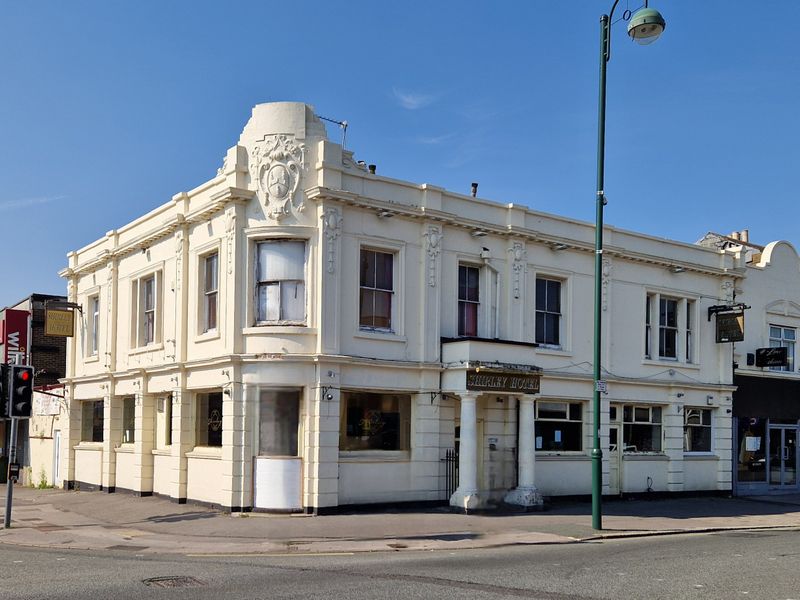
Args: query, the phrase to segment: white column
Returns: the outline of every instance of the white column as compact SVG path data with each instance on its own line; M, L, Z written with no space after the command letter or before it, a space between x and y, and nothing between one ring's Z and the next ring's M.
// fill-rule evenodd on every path
M477 393L466 393L461 395L460 410L460 436L459 459L459 484L457 489L450 499L450 505L466 511L477 508L479 505L477 476L478 470L477 460L478 456L477 423Z
M534 413L534 395L523 395L519 400L520 405L519 416L518 462L519 466L517 488L508 493L504 499L505 503L528 507L537 507L543 505L542 497L535 485L535 451L534 442L535 436Z

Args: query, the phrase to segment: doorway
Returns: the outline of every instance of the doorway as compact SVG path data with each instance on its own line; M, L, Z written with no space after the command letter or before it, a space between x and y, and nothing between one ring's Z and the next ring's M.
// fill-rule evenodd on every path
M797 461L797 427L771 426L769 428L769 462L768 466L769 476L769 486L773 489L792 489L797 487L796 465Z

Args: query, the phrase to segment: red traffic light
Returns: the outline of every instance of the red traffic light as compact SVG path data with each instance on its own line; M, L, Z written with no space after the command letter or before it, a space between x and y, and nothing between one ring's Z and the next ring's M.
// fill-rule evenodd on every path
M17 372L18 376L23 382L27 382L30 378L31 376L30 371L26 370L22 370Z

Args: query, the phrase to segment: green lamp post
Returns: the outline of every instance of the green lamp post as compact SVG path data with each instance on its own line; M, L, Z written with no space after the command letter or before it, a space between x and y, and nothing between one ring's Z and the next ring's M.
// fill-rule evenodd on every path
M601 331L602 260L603 246L603 210L606 203L604 192L605 119L606 103L606 78L607 64L610 58L611 21L619 0L615 0L609 14L600 16L601 30L598 123L597 181L596 204L594 321L594 340L593 373L594 385L593 408L592 485L592 527L597 530L602 529L601 495L602 491L602 451L600 447L600 393L606 389L601 377ZM659 12L649 7L645 1L645 7L630 15L629 10L628 34L636 42L642 45L650 44L658 38L665 28L665 21Z

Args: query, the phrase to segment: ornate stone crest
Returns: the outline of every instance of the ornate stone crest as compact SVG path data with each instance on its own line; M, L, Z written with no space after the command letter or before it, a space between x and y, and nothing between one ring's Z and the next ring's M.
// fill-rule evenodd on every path
M250 154L250 170L251 180L256 184L259 197L264 204L269 217L279 220L290 214L293 210L303 210L302 198L295 200L305 156L305 147L294 143L293 136L285 135L267 136L252 148Z
M515 299L519 299L521 294L521 289L523 274L527 272L527 252L524 246L521 242L514 242L512 246L507 250L511 256L512 260L513 294Z
M436 280L436 262L437 258L440 253L443 236L442 230L436 226L429 226L424 235L426 241L428 261L428 285L435 288Z
M338 209L334 207L325 208L325 210L321 217L324 235L326 240L326 260L328 273L334 273L335 269L335 241L339 236L341 232L342 222L342 217Z

